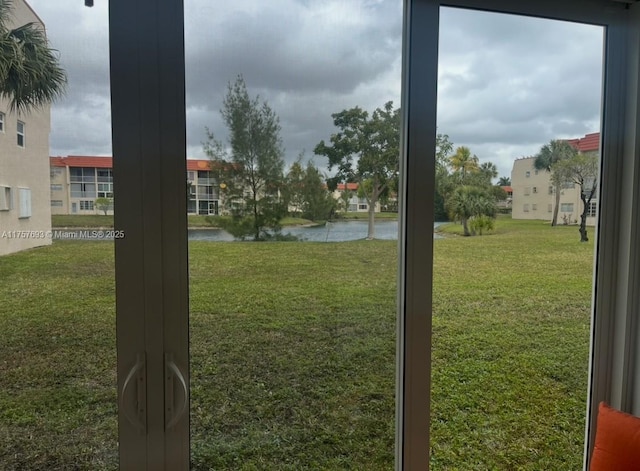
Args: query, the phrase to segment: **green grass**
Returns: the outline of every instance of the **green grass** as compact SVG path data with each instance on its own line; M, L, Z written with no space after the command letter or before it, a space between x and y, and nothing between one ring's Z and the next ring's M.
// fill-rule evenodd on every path
M78 227L82 228L105 227L112 228L114 225L113 215L97 215L52 215L52 225L54 228L69 227L67 228Z
M358 241L341 243L228 243L194 242L190 244L191 306L192 470L318 470L392 470L394 433L395 328L397 245L395 241ZM435 242L432 431L432 470L576 470L581 466L586 391L592 256L593 244L579 244L575 227L550 228L542 223L499 220L495 235L474 238L450 237ZM0 462L5 469L117 469L113 255L112 244L103 242L56 241L53 246L0 257L0 444Z

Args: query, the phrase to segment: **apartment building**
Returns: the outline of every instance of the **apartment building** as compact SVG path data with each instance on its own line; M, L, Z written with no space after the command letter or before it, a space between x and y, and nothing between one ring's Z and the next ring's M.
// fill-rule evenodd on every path
M113 182L112 157L88 156L50 157L51 177L50 186L51 208L51 214L99 214L103 212L103 207L98 207L95 201L99 198L114 199ZM220 203L219 198L219 188L209 169L210 161L203 160L187 159L186 190L185 196L188 197L188 214L211 215L219 214ZM113 205L105 208L108 214L113 214Z
M334 199L339 200L346 191L350 192L351 196L348 202L348 207L347 212L368 212L369 208L367 198L358 196L359 183L339 183L332 195ZM381 206L379 202L377 202L374 209L374 212L380 212Z
M51 228L51 215L49 201L49 163L50 106L46 105L26 113L11 111L7 100L0 99L0 255L6 254L52 243L47 233ZM13 28L29 23L40 25L44 29L44 23L24 0L13 0L12 5L12 15L6 20L8 26Z
M548 220L552 219L556 199L554 186L551 182L551 174L544 170L537 170L534 166L535 157L524 157L514 161L511 177L512 186L512 219L529 219ZM580 197L580 189L578 185L568 182L562 185L558 215L558 224L572 224L577 223L584 207ZM599 150L600 133L590 133L581 138L568 140L579 152L598 154ZM587 225L595 225L598 202L597 193L592 200L588 210Z

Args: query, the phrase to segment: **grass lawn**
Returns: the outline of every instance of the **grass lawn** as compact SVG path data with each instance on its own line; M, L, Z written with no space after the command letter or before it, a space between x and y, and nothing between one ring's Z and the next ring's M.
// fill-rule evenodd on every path
M392 241L358 241L338 243L190 243L191 305L192 470L228 470L385 470L392 469L394 433L395 328L397 243ZM436 470L573 470L581 468L586 388L593 243L580 244L576 228L500 219L494 235L473 238L451 237L435 241L432 430L432 468ZM53 245L0 258L0 459L3 469L56 470L111 470L117 468L113 246L109 242L56 241Z

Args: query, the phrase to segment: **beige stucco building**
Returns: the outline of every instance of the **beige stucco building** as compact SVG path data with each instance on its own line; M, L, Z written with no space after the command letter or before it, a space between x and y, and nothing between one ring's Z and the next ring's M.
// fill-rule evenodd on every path
M513 195L512 200L512 219L524 219L551 220L553 215L554 207L556 201L554 188L551 182L551 174L547 171L535 169L534 165L535 157L524 157L514 161L511 177ZM564 185L561 191L560 204L558 214L558 224L573 224L577 223L584 207L580 197L580 186L569 183ZM583 138L568 140L571 144L583 153L598 153L600 137L599 133L586 134ZM587 225L595 225L598 203L598 194L596 193L588 210Z
M111 156L67 156L67 157L50 157L50 169L51 213L55 215L80 214L103 214L103 210L95 203L98 198L113 198L113 161ZM210 160L188 159L186 179L188 186L188 199L187 210L188 214L209 215L218 215L221 208L219 187L210 171ZM107 214L113 214L113 205L107 208Z
M346 212L369 212L369 205L367 199L364 197L358 196L359 183L338 183L336 190L333 191L332 195L334 199L339 200L341 199L344 192L348 190L351 194L348 204L348 208L346 208ZM377 213L381 211L381 207L380 202L376 202L374 210Z
M0 99L0 255L38 246L50 244L51 216L49 197L49 153L50 109L48 105L27 113L20 113L11 111L7 100ZM24 0L13 0L13 14L8 21L8 27L16 27L30 22L44 26L41 20Z

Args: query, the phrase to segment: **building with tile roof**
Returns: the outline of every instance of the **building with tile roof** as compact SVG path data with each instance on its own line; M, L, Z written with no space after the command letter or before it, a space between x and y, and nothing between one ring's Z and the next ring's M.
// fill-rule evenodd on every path
M535 169L534 165L535 157L524 157L514 161L511 177L513 195L512 200L512 219L526 219L551 220L553 215L555 200L555 191L549 172ZM573 224L577 223L584 207L580 197L580 188L572 183L567 183L562 187L558 217L558 224ZM580 138L567 140L571 145L581 152L598 154L600 145L600 133L592 133ZM598 194L592 200L588 210L587 225L595 225L598 205Z
M51 177L50 185L51 197L51 214L98 214L102 211L96 205L96 198L114 198L113 183L112 157L102 156L68 156L66 157L50 157ZM211 173L209 160L188 159L186 179L188 195L188 214L211 215L219 214L220 205L219 196L219 188ZM108 214L113 214L113 206L106 210Z

